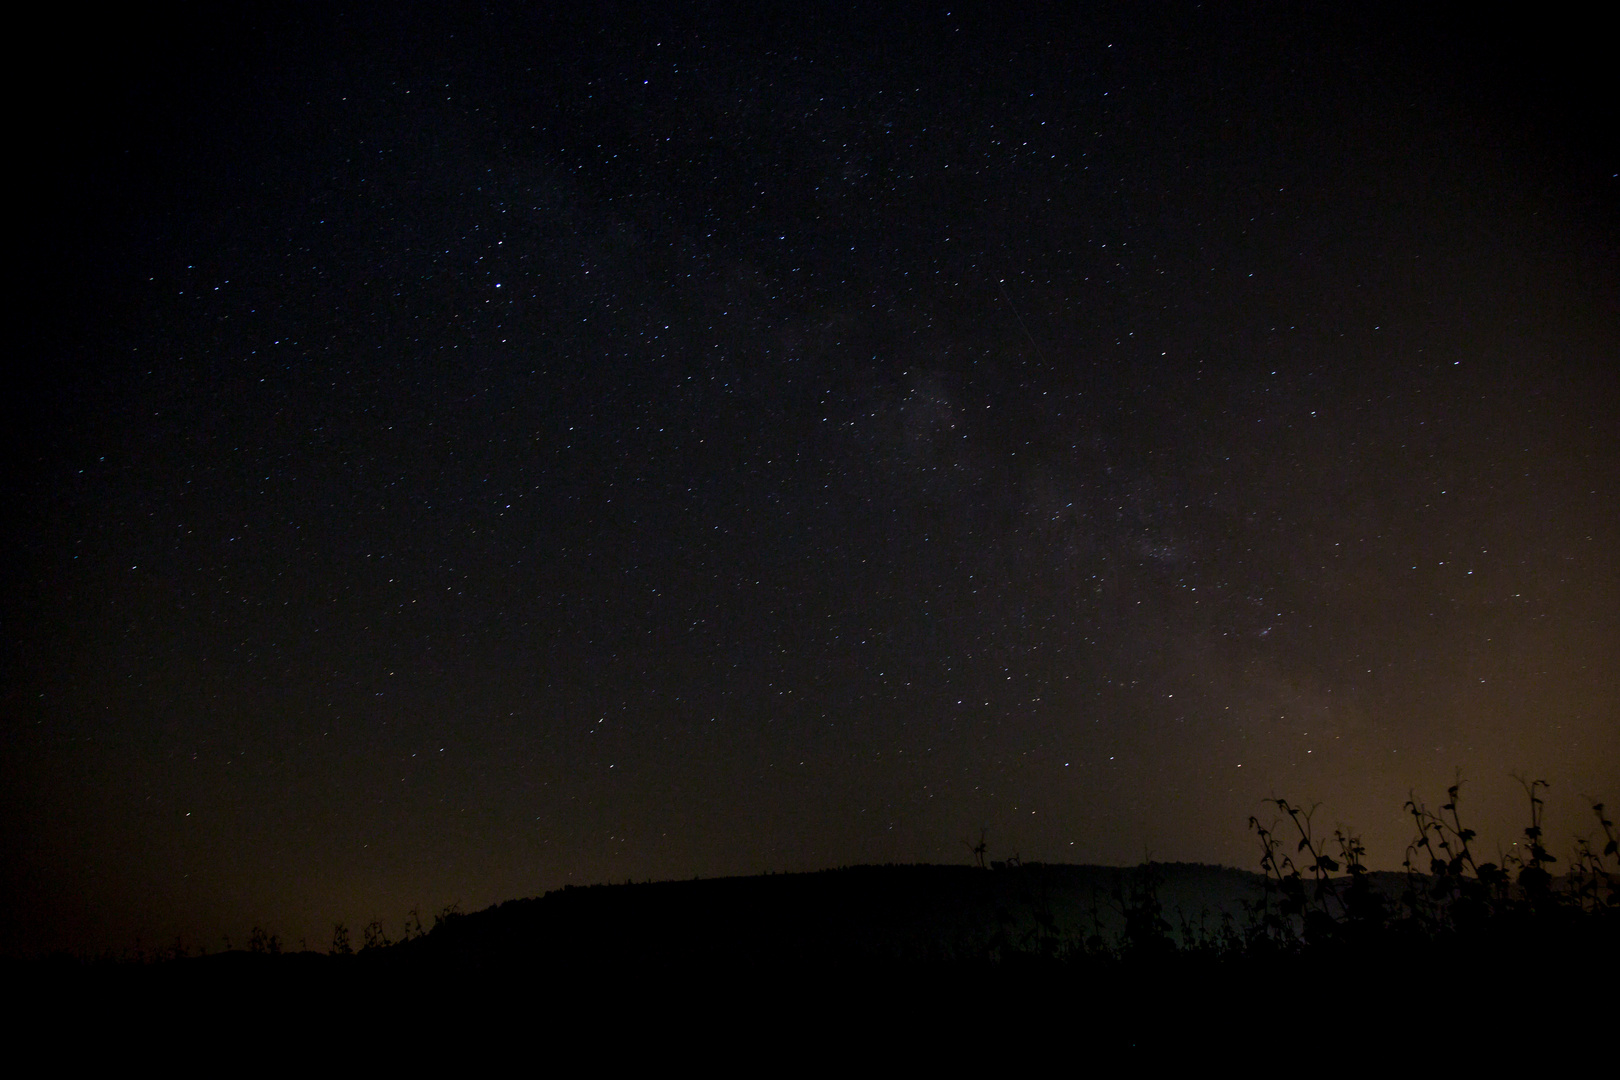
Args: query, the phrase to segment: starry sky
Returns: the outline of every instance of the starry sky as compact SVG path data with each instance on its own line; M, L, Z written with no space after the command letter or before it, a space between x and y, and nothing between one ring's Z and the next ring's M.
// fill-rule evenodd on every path
M496 5L279 5L33 29L37 95L20 124L27 197L13 206L19 261L7 430L3 752L5 950L242 941L253 924L323 947L331 928L598 882L808 870L870 862L966 862L983 829L991 856L1126 865L1147 858L1258 865L1247 821L1269 794L1321 805L1316 824L1358 829L1382 869L1404 857L1408 790L1438 802L1457 771L1486 843L1509 843L1522 823L1513 771L1546 778L1555 851L1584 828L1582 795L1620 801L1620 159L1613 91L1581 27L1306 5L1081 5L1019 17L925 5L826 10Z

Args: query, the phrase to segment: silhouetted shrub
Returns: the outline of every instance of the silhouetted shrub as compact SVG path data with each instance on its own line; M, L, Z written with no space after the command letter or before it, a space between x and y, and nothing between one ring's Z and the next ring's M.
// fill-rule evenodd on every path
M259 954L279 955L281 951L281 944L278 936L267 932L256 924L252 929L249 940L249 952Z
M375 918L363 928L363 943L361 952L365 952L387 947L393 943L386 934L381 920Z
M1460 810L1462 779L1447 789L1447 801L1434 812L1413 793L1404 806L1417 829L1403 862L1406 882L1398 897L1388 897L1373 884L1360 838L1342 828L1334 833L1339 859L1326 854L1311 829L1311 813L1282 799L1270 799L1299 836L1293 852L1287 850L1274 825L1249 820L1261 843L1261 865L1266 877L1265 895L1254 905L1243 942L1248 952L1298 952L1331 946L1453 948L1487 943L1507 947L1542 945L1585 933L1606 941L1613 934L1620 890L1614 829L1601 803L1593 805L1603 836L1577 838L1572 873L1560 879L1548 868L1558 862L1545 845L1543 781L1518 778L1528 800L1530 821L1522 833L1525 841L1498 863L1475 858L1476 832L1465 825Z

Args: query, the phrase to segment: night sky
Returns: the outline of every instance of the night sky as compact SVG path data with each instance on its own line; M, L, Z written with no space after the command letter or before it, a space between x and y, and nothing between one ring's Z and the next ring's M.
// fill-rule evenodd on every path
M607 8L298 5L36 28L18 39L37 65L14 136L14 225L0 781L5 950L242 943L253 924L324 949L333 924L484 905L570 884L967 860L983 828L992 856L1127 865L1151 858L1258 866L1247 821L1269 794L1322 805L1316 824L1359 829L1381 869L1404 858L1408 789L1438 803L1457 770L1490 852L1523 827L1513 771L1547 779L1554 851L1586 827L1583 797L1620 799L1620 160L1612 69L1591 28L1307 5L1088 5L1010 19L940 6L764 16L702 5Z

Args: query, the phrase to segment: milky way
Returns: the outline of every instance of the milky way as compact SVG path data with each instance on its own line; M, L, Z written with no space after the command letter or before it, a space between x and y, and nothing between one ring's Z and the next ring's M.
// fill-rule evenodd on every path
M318 27L256 18L199 29L194 50L155 35L125 97L73 99L91 136L46 193L80 218L46 262L32 347L41 373L20 416L18 568L9 585L8 862L20 868L12 946L241 937L255 923L316 942L330 923L489 903L570 883L796 870L869 862L965 861L982 828L994 855L1126 865L1148 857L1255 865L1247 821L1268 794L1324 804L1317 822L1363 830L1376 866L1400 864L1408 790L1439 795L1460 768L1488 841L1512 841L1520 769L1552 780L1552 831L1581 830L1582 794L1617 799L1617 241L1613 143L1550 121L1568 88L1485 73L1506 33L1450 41L1440 28L1219 17L1182 4L1131 18L1019 25L935 14L846 22L550 18L501 10L425 21L332 14Z

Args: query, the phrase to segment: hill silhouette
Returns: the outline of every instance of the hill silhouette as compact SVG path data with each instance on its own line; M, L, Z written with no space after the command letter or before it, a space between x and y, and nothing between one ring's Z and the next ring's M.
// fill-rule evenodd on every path
M446 919L433 933L391 947L389 962L469 964L484 967L514 964L664 966L993 962L1017 956L1053 956L1093 939L1112 947L1125 931L1128 892L1145 884L1144 871L1095 866L1029 863L991 870L949 865L859 866L808 873L567 888ZM1264 879L1257 873L1196 864L1154 864L1156 889L1177 941L1195 925L1213 926L1226 914L1236 919L1260 893Z

